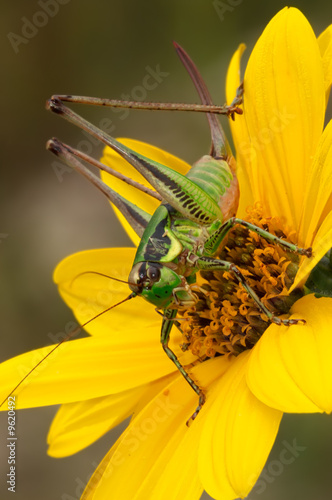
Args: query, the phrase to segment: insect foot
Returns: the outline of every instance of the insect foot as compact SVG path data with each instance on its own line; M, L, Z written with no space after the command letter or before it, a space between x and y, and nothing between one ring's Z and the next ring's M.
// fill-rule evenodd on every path
M62 114L63 112L63 105L60 99L59 99L55 97L51 97L50 99L46 101L46 109L56 113L57 114Z
M295 325L299 323L306 324L306 321L303 319L282 319L276 316L273 316L270 318L271 322L272 322L278 325L283 325L288 326Z
M199 397L199 403L195 411L187 421L186 424L189 427L191 424L193 420L195 420L203 406L206 401L206 397L203 391L201 389Z
M305 249L303 253L309 258L312 257L313 253L312 251L312 247L307 247L309 248Z

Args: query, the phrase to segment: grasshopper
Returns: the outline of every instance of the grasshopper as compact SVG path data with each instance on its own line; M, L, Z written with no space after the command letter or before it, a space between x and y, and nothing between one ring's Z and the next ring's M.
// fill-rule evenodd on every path
M175 44L176 51L189 74L200 96L201 104L145 103L63 95L53 96L48 102L47 107L100 140L118 153L135 168L151 185L155 191L151 190L112 170L86 155L55 139L48 141L47 148L70 166L85 176L106 195L109 199L122 213L140 238L140 242L128 280L131 293L128 298L140 296L157 307L163 316L161 330L161 342L163 349L198 396L198 406L190 419L195 419L204 404L206 397L204 390L197 385L168 345L173 323L181 330L180 323L176 318L178 310L194 305L198 299L194 292L197 272L206 270L231 272L270 321L279 325L292 325L302 320L282 319L274 315L262 302L246 281L240 270L233 263L216 258L219 248L234 225L240 224L264 238L280 245L286 249L310 257L312 249L302 249L250 223L235 217L239 198L234 159L228 142L216 114L224 114L234 119L234 115L243 113L241 108L243 87L239 88L236 97L230 106L215 106L200 74L188 55L179 45ZM128 148L68 108L63 102L83 103L107 106L143 109L186 110L206 113L210 128L212 145L209 154L199 159L185 176ZM84 165L81 160L108 171L148 194L157 198L161 203L152 216L121 196L105 184Z

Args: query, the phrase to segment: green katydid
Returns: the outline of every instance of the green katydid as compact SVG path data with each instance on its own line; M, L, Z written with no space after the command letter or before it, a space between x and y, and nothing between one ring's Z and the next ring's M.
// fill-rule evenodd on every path
M241 102L243 89L241 87L231 106L214 106L209 93L195 65L183 49L175 44L177 52L194 83L199 94L202 104L198 105L122 102L113 100L72 96L53 96L48 103L49 109L59 114L106 144L128 161L151 185L155 191L146 188L126 177L111 170L86 155L55 139L48 142L48 149L86 177L101 190L122 213L141 239L128 281L132 293L129 297L141 296L162 311L161 343L166 353L199 397L199 403L191 418L195 418L205 402L205 393L194 381L168 346L171 330L174 323L180 328L180 324L176 319L178 309L195 305L196 297L193 291L197 273L204 270L221 271L230 271L270 321L280 325L292 325L302 320L282 319L276 316L266 307L248 284L240 271L233 263L216 258L218 249L232 227L236 224L240 224L288 250L311 257L311 249L303 249L235 216L238 203L238 189L231 150L216 114L225 114L234 118L234 114L243 112L238 106ZM211 152L196 162L185 176L128 148L87 121L64 105L64 101L110 106L149 109L187 110L207 113L212 139ZM120 177L148 194L157 197L161 202L155 213L151 216L107 186L84 165L80 159Z

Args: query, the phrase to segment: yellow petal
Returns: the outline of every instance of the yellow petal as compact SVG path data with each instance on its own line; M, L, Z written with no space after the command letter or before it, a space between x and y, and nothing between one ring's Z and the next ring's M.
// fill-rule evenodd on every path
M318 42L323 62L324 77L325 85L326 101L326 105L327 105L329 97L332 80L332 24L318 37Z
M111 306L116 304L127 297L131 293L128 285L106 278L109 276L127 281L135 255L135 249L127 248L112 248L79 252L64 259L57 267L54 273L54 281L59 287L60 294L69 307L73 310L79 324L83 324ZM136 330L143 328L150 322L161 322L153 306L140 297L136 297L95 319L84 329L94 335L111 335L115 332L121 332L124 326ZM100 276L92 272L104 273L106 277Z
M307 189L304 198L304 207L301 220L299 232L299 241L303 241L303 246L307 247L311 246L313 250L313 258L309 259L305 258L302 259L296 278L290 290L290 292L305 281L311 271L314 267L332 246L332 141L332 119L326 127L319 142L317 149L308 177L307 184Z
M158 148L140 141L129 139L121 139L118 140L123 144L137 152L149 158L165 165L185 175L190 168L190 165L171 154L164 151ZM119 194L132 202L148 213L153 214L160 202L157 200L143 193L135 188L104 172L101 173L102 179ZM144 185L151 188L151 185L125 160L117 153L108 147L105 147L101 162ZM114 210L128 235L137 247L140 240L122 214L116 209Z
M246 352L234 359L229 369L214 385L210 392L206 410L206 417L200 443L199 454L199 472L204 488L214 499L230 500L247 496L262 470L274 442L282 415L282 413L266 406L258 400L250 391L245 380L245 376L250 352Z
M331 249L332 245L332 210L325 219L318 231L315 237L312 245L313 249L313 257L309 259L303 259L295 278L294 282L292 286L289 291L289 293L298 286L302 285L307 279L310 273L327 251Z
M244 115L236 115L234 121L230 119L230 124L236 152L236 160L237 164L236 173L238 178L240 190L240 196L238 212L239 217L245 217L247 207L254 205L254 194L252 190L252 186L251 179L253 178L256 164L256 157L250 154L250 141L246 121ZM227 104L231 103L236 95L236 92L241 82L240 69L240 64L242 55L245 49L245 45L241 44L232 57L228 70L226 80L226 96Z
M306 325L296 325L289 327L271 325L264 334L253 350L248 367L247 381L251 390L261 401L270 406L285 412L304 413L332 411L332 338L331 334L332 312L332 298L316 298L312 295L308 295L296 302L292 309L292 318L305 319Z
M132 421L130 425L104 459L92 477L81 500L103 500L110 497L126 500L165 500L188 500L199 499L202 493L202 487L198 479L197 468L197 459L198 439L204 419L204 407L199 415L188 429L185 422L197 407L197 396L180 374L174 381L163 389ZM222 374L227 363L219 358L200 365L191 371L198 377L202 386L208 386L218 375Z
M328 213L332 210L332 119L326 127L321 137L308 175L307 188L304 199L304 208L301 221L300 232L300 238L305 242L305 246L311 245L319 227Z
M171 360L166 356L159 342L159 331L153 326L147 326L142 331L124 330L120 333L110 333L109 337L103 336L98 336L66 342L40 364L14 394L18 394L17 407L20 408L49 405L80 401L125 391L143 385L175 371L175 367ZM36 364L43 359L54 346L50 346L15 357L5 362L0 365L1 393L1 402L9 393Z
M316 38L309 23L300 11L294 8L285 8L276 15L267 26L257 43L250 57L244 79L244 112L252 144L256 150L260 173L258 177L259 183L260 200L271 215L284 216L291 229L298 229L305 188L305 180L323 128L325 109L325 88L322 61Z
M48 454L54 457L61 457L70 455L77 452L86 447L98 439L104 434L116 426L133 413L141 400L148 401L165 386L170 377L167 380L163 378L150 384L131 389L117 394L64 405L61 406L52 423L47 439L49 445Z

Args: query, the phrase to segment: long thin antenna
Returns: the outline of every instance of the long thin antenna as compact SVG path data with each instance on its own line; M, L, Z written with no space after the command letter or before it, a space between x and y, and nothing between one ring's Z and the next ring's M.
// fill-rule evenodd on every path
M81 325L71 332L54 347L52 348L50 352L39 361L21 380L14 388L5 398L0 405L0 408L7 401L9 397L13 395L14 393L31 374L35 369L39 366L62 344L74 336L82 329L92 321L119 305L137 296L133 291L129 296L116 304L109 307Z
M86 274L95 274L118 282L130 285L131 284L135 284L128 281L123 280L118 278L113 277L103 273L96 271L85 271L76 275L72 280L70 286L72 286L75 280L79 277Z

